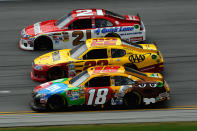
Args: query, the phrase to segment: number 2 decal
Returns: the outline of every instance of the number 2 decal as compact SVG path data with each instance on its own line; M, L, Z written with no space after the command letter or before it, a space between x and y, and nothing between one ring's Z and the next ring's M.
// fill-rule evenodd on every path
M95 61L89 61L85 62L84 67L83 71L84 70L85 70L90 67L98 65L104 65L102 66L107 65L108 65L108 61L106 60L98 60L97 62Z
M81 43L82 41L81 40L84 36L84 35L83 31L73 31L72 33L72 37L76 37L73 41L73 46L75 46ZM88 30L86 32L86 38L89 39L91 38L91 32L92 31Z
M88 9L90 10L86 9L88 10L77 10L76 13L77 18L79 16L86 16L99 15L104 15L102 10L100 9L96 9L96 12L93 12L93 10Z
M108 88L101 88L97 90L97 91L96 93L96 89L92 89L88 90L88 95L89 97L88 98L87 105L99 104L103 104L107 101L106 100L109 90ZM96 94L96 98L95 96Z

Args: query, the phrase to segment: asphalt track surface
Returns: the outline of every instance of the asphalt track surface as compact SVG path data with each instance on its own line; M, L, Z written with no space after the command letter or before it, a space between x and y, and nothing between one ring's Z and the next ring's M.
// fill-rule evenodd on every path
M11 126L40 125L78 124L99 123L145 122L157 121L180 121L197 120L196 113L197 115L197 76L196 78L197 68L197 15L196 0L123 0L119 1L111 0L89 1L87 0L79 1L48 0L10 1L8 2L0 0L0 5L0 127ZM31 97L31 90L40 83L33 82L30 78L31 64L34 58L46 52L23 51L18 48L19 34L24 27L37 22L50 19L56 19L77 8L102 8L123 14L134 14L139 13L143 19L147 32L147 39L156 42L164 57L165 63L165 71L164 75L171 88L171 99L167 104L156 109L136 110L132 109L128 110L114 110L90 112L86 111L80 112L42 113L35 113L30 110L28 103Z

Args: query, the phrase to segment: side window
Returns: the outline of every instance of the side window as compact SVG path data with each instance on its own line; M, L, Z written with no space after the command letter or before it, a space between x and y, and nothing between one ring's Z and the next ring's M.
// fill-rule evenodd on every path
M92 26L91 19L79 19L75 21L68 26L69 29L85 29L92 28Z
M110 76L106 76L102 77L95 77L88 81L85 85L85 87L103 87L110 86Z
M107 49L96 49L92 50L85 54L83 57L84 60L89 59L99 59L108 58L107 53Z
M103 19L97 19L95 20L96 28L109 27L113 26L113 22L112 24L110 21Z
M115 58L124 56L126 53L126 51L121 49L111 49L111 54L112 58Z
M133 84L134 82L134 81L126 77L122 76L116 76L112 78L115 80L115 86L129 85Z

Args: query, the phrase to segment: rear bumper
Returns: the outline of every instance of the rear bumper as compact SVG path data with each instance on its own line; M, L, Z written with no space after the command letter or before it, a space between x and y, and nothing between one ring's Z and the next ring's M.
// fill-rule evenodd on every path
M149 66L142 68L139 69L139 71L146 72L163 72L164 70L164 63L161 63L157 64Z

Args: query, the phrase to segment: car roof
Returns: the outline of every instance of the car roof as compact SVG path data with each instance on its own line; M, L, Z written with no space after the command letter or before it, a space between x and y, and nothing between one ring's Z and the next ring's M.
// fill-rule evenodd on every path
M95 75L100 74L101 75L108 74L112 74L116 73L121 74L125 74L125 68L123 66L115 65L109 65L107 66L97 66L88 68L87 70L90 76L91 75Z
M103 9L77 9L72 11L72 16L73 18L80 17L85 17L100 16L105 16L105 10Z
M111 46L118 46L122 45L121 39L116 37L105 37L101 38L93 38L86 40L86 44L87 48L97 47L101 47L106 46L104 47L108 46L106 47Z

